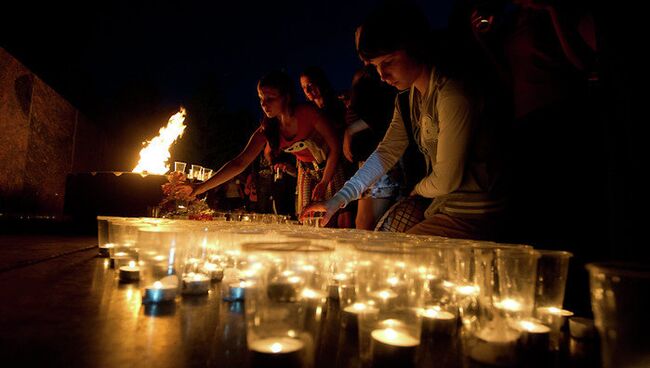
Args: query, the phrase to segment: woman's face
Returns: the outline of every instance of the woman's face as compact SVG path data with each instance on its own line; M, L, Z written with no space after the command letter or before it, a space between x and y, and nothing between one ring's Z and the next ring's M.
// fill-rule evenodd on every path
M319 88L306 76L300 76L300 83L303 91L305 95L308 100L314 102L322 97Z
M271 87L262 87L258 85L258 95L260 100L260 104L263 110L267 117L272 118L278 117L282 112L286 105L286 97L280 93L278 89Z
M374 65L381 78L381 80L399 90L403 90L411 87L421 72L421 66L416 60L411 57L403 50L399 50L394 52L371 59L370 64Z

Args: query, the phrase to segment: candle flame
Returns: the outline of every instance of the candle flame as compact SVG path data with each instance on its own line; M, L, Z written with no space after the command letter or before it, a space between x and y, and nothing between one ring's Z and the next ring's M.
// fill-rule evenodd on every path
M129 263L129 267L133 267L131 268L135 267L135 261L130 261Z
M155 283L154 281L153 287L157 289L161 289L163 286L162 282L158 281L156 281Z
M184 123L186 112L182 107L179 112L171 116L166 126L161 128L158 135L151 140L142 144L147 144L140 152L140 159L137 165L131 172L138 173L165 174L171 169L167 163L170 157L169 147L183 134L186 127Z
M494 304L497 308L513 312L517 312L522 310L523 308L521 303L513 299L504 299L501 301Z
M352 307L354 310L358 311L362 311L366 309L368 307L363 303L354 303Z
M282 344L280 343L273 343L270 348L270 350L274 353L278 353L282 351Z
M388 283L393 286L397 285L399 281L399 278L395 276L391 276L393 277L389 277L387 280Z

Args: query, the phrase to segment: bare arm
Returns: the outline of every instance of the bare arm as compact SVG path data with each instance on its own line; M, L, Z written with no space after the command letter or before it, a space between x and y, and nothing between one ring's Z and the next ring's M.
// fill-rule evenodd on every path
M266 143L266 140L261 127L255 131L244 149L239 155L225 164L208 180L197 186L194 190L193 195L197 195L216 187L228 181L240 173L251 164L254 159L258 156L263 149Z
M326 165L323 174L322 182L329 183L333 176L339 161L341 153L341 144L339 139L336 135L329 122L320 114L314 114L314 128L324 139L329 148L329 150Z

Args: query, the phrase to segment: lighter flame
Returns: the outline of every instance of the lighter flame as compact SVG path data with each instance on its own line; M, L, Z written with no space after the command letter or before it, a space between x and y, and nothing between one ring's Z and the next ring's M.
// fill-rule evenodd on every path
M136 173L165 174L169 171L170 167L167 163L170 157L169 147L183 134L186 127L183 123L185 119L186 113L185 109L181 107L179 112L170 117L167 126L163 127L159 130L159 135L153 138L140 152L140 159L136 167L131 171Z

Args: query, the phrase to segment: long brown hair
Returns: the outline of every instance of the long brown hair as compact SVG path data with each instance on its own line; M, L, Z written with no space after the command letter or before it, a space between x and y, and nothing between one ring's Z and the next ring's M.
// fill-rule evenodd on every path
M281 95L287 99L290 112L292 115L296 105L296 94L293 82L287 73L283 71L277 70L264 75L258 82L258 87L267 87L276 89ZM265 116L262 120L261 124L266 138L272 151L270 159L273 160L279 153L279 143L280 139L279 118L270 118Z

